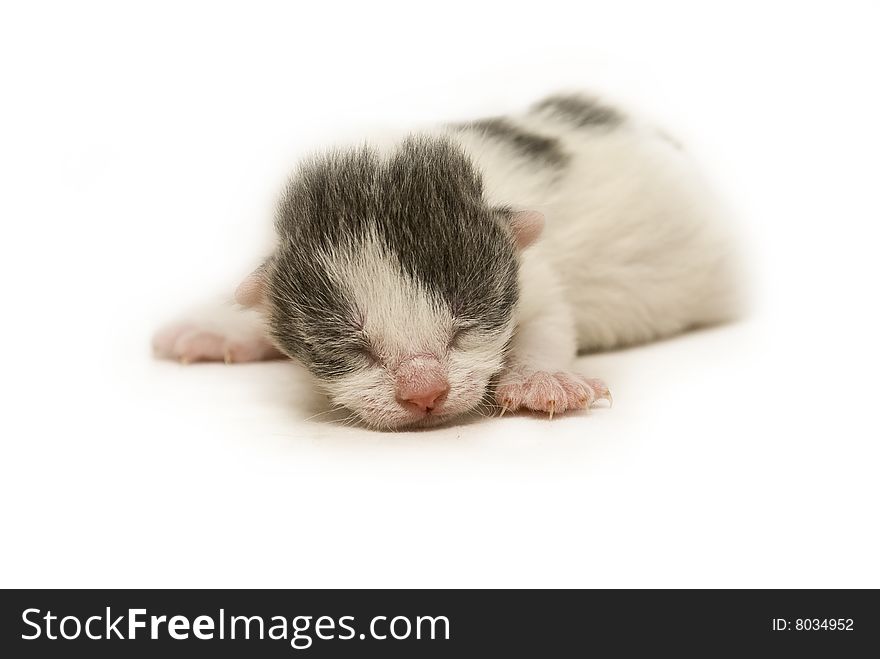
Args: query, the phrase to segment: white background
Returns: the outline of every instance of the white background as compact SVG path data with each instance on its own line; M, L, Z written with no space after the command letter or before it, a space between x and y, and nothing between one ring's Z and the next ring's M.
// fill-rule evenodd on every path
M23 3L0 10L0 206L3 292L0 488L1 586L504 587L878 587L878 277L880 121L876 3L530 2L338 3ZM309 149L380 126L397 128L513 110L557 88L591 88L646 111L686 143L726 197L749 242L754 311L749 321L628 351L584 357L578 367L612 385L615 407L549 421L530 417L490 419L428 432L377 433L309 418L323 408L293 364L183 366L151 360L148 342L153 329L187 306L228 291L260 256L275 197L290 167Z

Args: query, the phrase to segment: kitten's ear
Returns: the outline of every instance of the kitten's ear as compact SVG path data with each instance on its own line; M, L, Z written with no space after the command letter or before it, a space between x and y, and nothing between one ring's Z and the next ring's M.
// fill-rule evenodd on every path
M509 221L517 247L520 251L525 249L534 243L538 238L542 232L545 224L545 219L542 212L531 210L525 210L521 211L514 211L510 217Z
M268 261L260 266L249 275L240 283L235 292L234 297L235 301L245 307L263 307L266 299L266 278Z

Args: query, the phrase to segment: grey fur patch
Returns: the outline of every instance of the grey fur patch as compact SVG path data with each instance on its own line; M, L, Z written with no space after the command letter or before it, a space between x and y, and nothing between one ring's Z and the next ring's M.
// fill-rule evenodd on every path
M543 113L558 117L580 128L602 127L607 128L612 128L621 124L625 118L623 114L611 107L601 104L596 98L580 95L557 94L540 101L531 108L531 113Z
M386 160L369 147L327 153L305 162L291 180L278 208L275 225L279 246L268 269L267 290L271 333L283 350L301 361L320 378L331 378L352 372L361 366L364 343L362 319L371 310L358 308L351 292L341 289L328 275L319 254L344 254L374 235L395 255L403 272L420 282L447 306L460 322L478 332L499 332L509 323L518 294L517 281L518 263L512 235L506 225L510 210L489 207L482 198L482 178L471 160L450 139L414 136L404 140Z
M501 142L507 143L523 156L540 161L545 164L555 167L563 167L569 162L570 158L557 139L537 134L517 125L509 119L504 117L494 117L452 126L457 130L472 131L481 134Z

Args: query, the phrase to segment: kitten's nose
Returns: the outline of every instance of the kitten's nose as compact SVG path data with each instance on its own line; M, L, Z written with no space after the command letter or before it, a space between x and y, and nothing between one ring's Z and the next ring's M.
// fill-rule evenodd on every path
M449 385L445 371L437 359L431 356L416 356L404 361L398 368L396 375L396 399L405 406L413 406L424 412L430 411L442 403L449 391Z
M430 411L444 400L449 390L448 384L443 384L430 387L411 393L404 397L398 396L399 401L414 405L424 412Z

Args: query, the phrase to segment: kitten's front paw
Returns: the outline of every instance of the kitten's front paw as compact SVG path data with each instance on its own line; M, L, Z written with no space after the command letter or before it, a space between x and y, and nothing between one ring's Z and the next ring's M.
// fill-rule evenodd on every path
M154 353L157 357L177 360L184 364L203 361L223 361L227 363L235 363L277 359L284 356L267 340L258 336L236 335L212 328L202 327L197 324L183 322L163 328L155 335L152 342Z
M587 409L600 399L612 400L609 389L601 380L567 372L555 372L535 371L524 369L511 369L502 375L495 393L495 400L502 409L502 414L506 411L513 411L523 408L535 411L548 413L550 417L568 410Z

